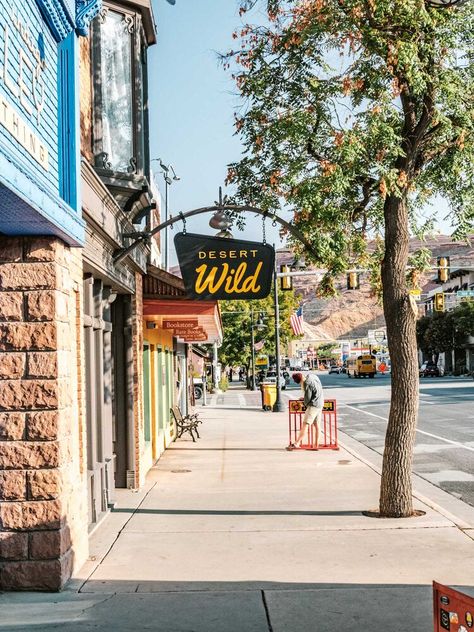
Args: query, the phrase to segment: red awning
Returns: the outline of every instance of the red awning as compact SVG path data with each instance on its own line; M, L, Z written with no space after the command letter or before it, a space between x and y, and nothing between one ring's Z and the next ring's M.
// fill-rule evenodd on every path
M171 327L172 324L176 324L177 329L180 333L176 337L183 342L209 344L216 342L220 344L222 340L222 325L219 308L216 301L194 301L183 299L176 300L144 298L143 303L143 312L144 320L148 322L155 322L162 328Z

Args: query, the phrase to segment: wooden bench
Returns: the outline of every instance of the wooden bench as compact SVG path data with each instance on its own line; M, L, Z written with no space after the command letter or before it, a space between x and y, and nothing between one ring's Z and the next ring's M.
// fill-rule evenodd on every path
M183 416L179 406L173 406L170 410L175 422L177 430L177 438L180 438L187 431L191 436L194 443L196 440L194 434L199 438L198 425L203 422L199 418L198 413Z

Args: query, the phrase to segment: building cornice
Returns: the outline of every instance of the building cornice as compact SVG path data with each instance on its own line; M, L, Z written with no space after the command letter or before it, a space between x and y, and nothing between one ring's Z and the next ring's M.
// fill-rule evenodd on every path
M100 12L102 5L102 0L76 0L76 31L78 35L87 37L89 33L89 27L91 22Z
M75 0L67 2L65 0L36 0L37 4L55 39L58 43L62 41L75 29L78 35L87 36L89 31L89 27L90 23L99 12L102 5L102 0Z
M55 39L58 43L65 39L74 29L74 19L66 9L62 2L58 0L36 0L37 4Z
M82 187L82 202L83 218L88 226L92 226L95 233L103 243L107 243L113 250L123 245L123 233L133 231L134 227L129 218L120 207L93 168L86 160L82 158L81 165ZM142 273L146 272L146 265L149 249L145 244L141 244L139 248L127 258L128 264L133 266Z
M113 0L114 4L122 5L127 8L130 8L141 13L143 21L143 25L148 45L156 44L156 27L151 0Z

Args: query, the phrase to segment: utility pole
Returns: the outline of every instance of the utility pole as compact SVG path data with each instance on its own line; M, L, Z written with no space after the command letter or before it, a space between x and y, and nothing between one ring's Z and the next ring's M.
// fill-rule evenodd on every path
M277 274L276 258L275 256L274 271L274 284L273 282L274 290L274 310L275 332L275 345L276 367L276 399L273 408L273 412L285 412L285 407L281 399L280 367L280 339L279 330L280 326L279 317L278 281Z
M254 336L254 327L253 308L251 308L251 363L252 369L251 388L252 392L256 390L255 375L255 351L254 347L255 343Z

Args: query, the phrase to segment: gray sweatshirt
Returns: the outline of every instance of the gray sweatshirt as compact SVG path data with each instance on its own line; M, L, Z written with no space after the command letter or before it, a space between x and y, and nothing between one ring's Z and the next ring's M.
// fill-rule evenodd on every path
M311 407L322 408L324 403L323 396L323 391L321 382L317 375L309 373L306 378L304 382L304 403L306 407L311 406Z

